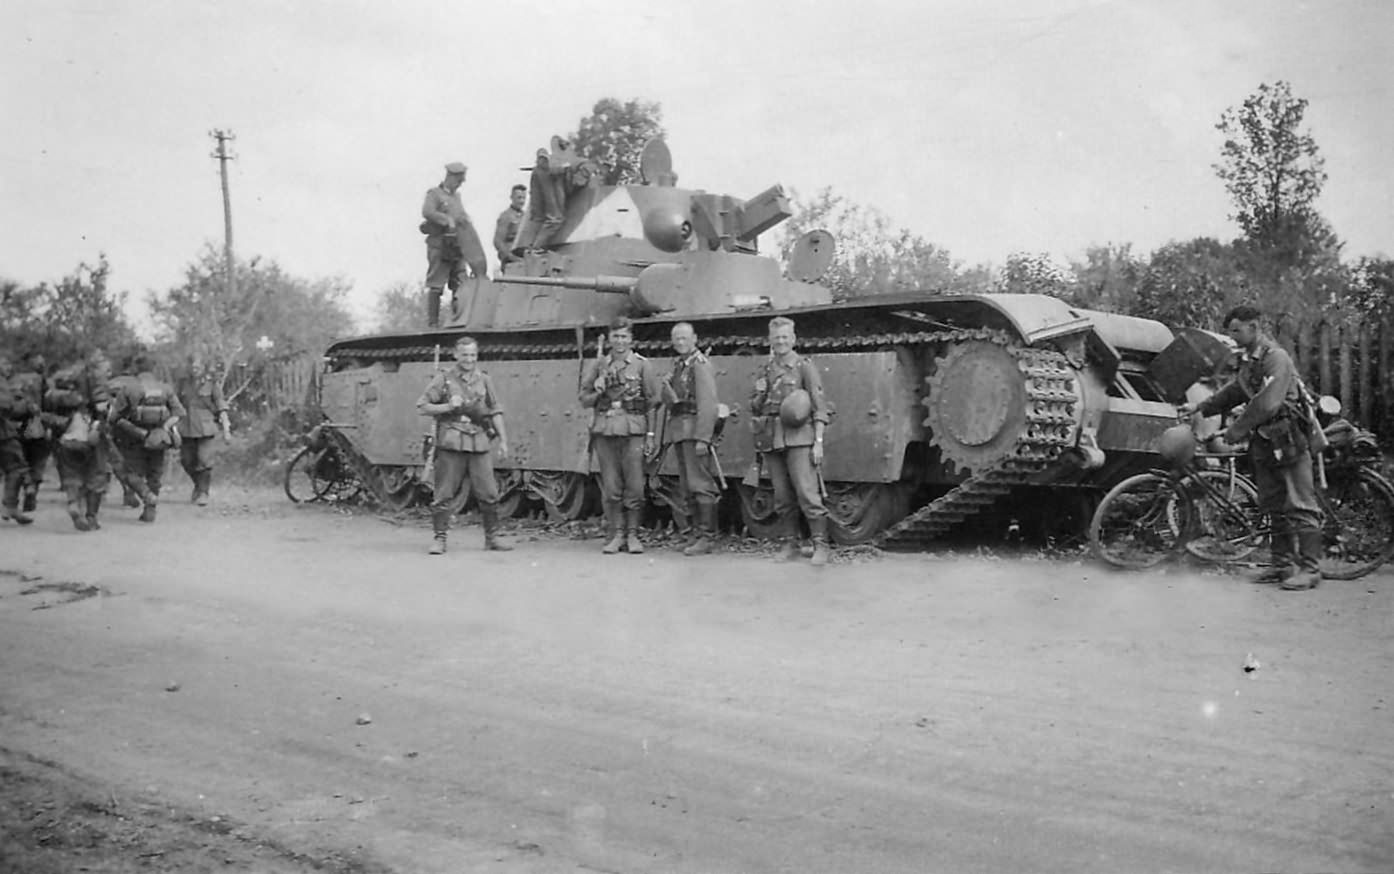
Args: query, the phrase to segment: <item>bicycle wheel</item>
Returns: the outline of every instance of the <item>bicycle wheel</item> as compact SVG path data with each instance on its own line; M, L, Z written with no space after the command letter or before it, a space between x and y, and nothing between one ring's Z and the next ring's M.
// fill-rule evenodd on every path
M303 447L292 459L286 468L283 484L285 493L292 502L301 503L317 501L323 497L323 481L315 477L315 470L319 461L318 454L310 447Z
M1247 477L1221 470L1203 470L1195 472L1185 486L1191 508L1190 527L1185 533L1184 548L1189 554L1207 561L1224 563L1238 561L1248 557L1260 547L1268 530L1264 515L1259 508L1256 488ZM1205 485L1195 481L1198 477Z
M1109 563L1122 568L1139 569L1155 566L1177 551L1182 541L1182 535L1191 525L1191 505L1166 476L1145 472L1126 479L1114 486L1101 501L1091 521L1089 534L1091 545L1096 555Z
M1379 474L1365 468L1328 473L1328 485L1322 500L1326 514L1323 530L1323 556L1320 563L1323 576L1328 579L1349 580L1364 576L1386 563L1394 552L1394 487Z

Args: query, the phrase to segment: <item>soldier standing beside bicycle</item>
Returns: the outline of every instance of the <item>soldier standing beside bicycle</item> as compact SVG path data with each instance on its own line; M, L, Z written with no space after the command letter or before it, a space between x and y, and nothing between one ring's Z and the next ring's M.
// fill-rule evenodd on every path
M457 339L454 348L455 366L436 374L417 403L417 410L436 419L434 451L434 498L432 504L433 544L429 551L431 555L445 554L452 507L461 489L472 486L484 528L486 550L508 551L514 548L498 536L498 494L493 465L493 438L498 437L500 454L507 456L508 448L503 416L489 376L477 368L478 346L473 338L465 336Z
M1249 438L1248 453L1258 494L1259 508L1272 519L1272 565L1255 579L1255 583L1276 584L1287 590L1314 589L1321 581L1319 562L1323 550L1322 515L1315 485L1309 439L1309 417L1301 382L1290 355L1259 329L1261 312L1253 306L1241 305L1231 310L1224 319L1225 331L1241 347L1237 378L1197 405L1185 404L1180 409L1183 414L1218 415L1244 403L1245 409L1228 427L1222 437L1231 444Z

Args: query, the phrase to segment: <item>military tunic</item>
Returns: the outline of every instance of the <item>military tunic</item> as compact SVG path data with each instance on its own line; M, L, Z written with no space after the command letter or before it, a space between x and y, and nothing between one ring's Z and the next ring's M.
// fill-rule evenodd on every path
M181 466L191 479L197 480L199 473L212 469L214 440L219 433L221 420L229 412L220 382L210 377L195 378L186 377L178 382L176 392L187 413L177 424L181 436L180 455Z
M70 514L96 516L89 512L93 500L99 501L109 485L110 476L109 453L104 425L106 409L111 397L106 385L96 380L82 367L70 367L55 374L44 397L43 416L45 423L59 439L53 453L61 484L67 496ZM77 445L64 443L62 438L72 422L73 417L80 413L88 417L90 426L87 444Z
M16 373L11 382L25 398L30 411L22 426L20 440L27 468L26 480L30 497L26 501L32 506L32 496L42 482L48 459L51 453L51 444L48 429L44 426L41 416L42 401L47 388L47 381L42 374L32 371Z
M0 376L0 472L3 476L3 507L8 517L18 511L21 487L28 470L21 440L24 426L34 412L24 391L13 377L7 379Z
M1306 406L1300 379L1289 354L1269 338L1260 336L1254 350L1242 354L1235 379L1197 406L1197 412L1206 417L1226 412L1243 403L1246 407L1226 431L1226 439L1235 442L1250 436L1249 452L1260 509L1271 516L1274 532L1275 556L1286 547L1285 537L1321 531L1322 514L1315 487L1312 458L1305 445L1288 459L1275 458L1273 441L1263 433L1271 426L1285 426L1289 423L1306 433ZM1304 563L1315 568L1316 556L1304 555Z
M644 502L644 440L649 431L650 416L661 400L661 385L654 367L647 359L632 350L623 356L612 356L590 365L582 381L580 400L582 406L594 410L590 429L600 469L602 497L607 507L619 507L636 512L642 509Z
M511 206L501 212L497 219L493 240L493 245L499 258L501 267L506 264L519 259L512 252L512 245L517 237L519 227L524 215L521 210L514 210Z
M450 403L455 396L462 402L456 412L435 415L435 452L433 513L448 513L463 487L468 483L480 507L492 509L499 498L493 463L494 416L502 413L490 376L478 368L467 373L456 367L437 374L418 400L418 405Z
M827 426L830 416L819 372L811 359L791 351L781 358L770 356L755 382L750 401L756 450L762 453L770 475L774 496L774 512L792 526L796 520L792 512L796 505L809 520L826 518L826 511L821 498L817 471L813 465L811 448L816 438L815 421ZM779 411L783 400L800 388L809 394L812 412L808 422L796 428L787 428L780 418Z
M717 450L712 444L717 414L717 397L714 370L708 359L698 350L675 360L671 374L662 390L667 412L663 441L673 445L677 458L681 499L699 505L714 505L720 498L720 484L716 481L711 455ZM708 451L700 453L696 449L700 443L708 444Z
M480 276L487 274L487 263L480 239L465 210L458 192L452 192L439 185L426 191L422 209L423 229L427 234L428 271L425 283L427 287L437 289L448 287L453 291L457 289L468 265ZM454 220L454 231L449 230L450 220Z
M148 372L143 372L133 380L129 380L113 398L110 416L126 479L132 489L148 507L155 504L162 489L167 450L178 441L178 430L171 434L164 424L172 417L185 418L186 410L173 388Z

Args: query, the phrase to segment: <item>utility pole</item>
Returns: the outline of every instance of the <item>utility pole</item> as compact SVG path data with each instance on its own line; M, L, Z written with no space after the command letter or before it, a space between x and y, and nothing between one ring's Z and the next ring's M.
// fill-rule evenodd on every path
M217 150L211 155L220 162L221 183L224 213L225 231L225 271L228 300L236 300L236 285L235 266L233 254L233 236L227 162L233 159L227 148L229 142L235 140L235 135L231 130L214 129L208 133L217 141Z

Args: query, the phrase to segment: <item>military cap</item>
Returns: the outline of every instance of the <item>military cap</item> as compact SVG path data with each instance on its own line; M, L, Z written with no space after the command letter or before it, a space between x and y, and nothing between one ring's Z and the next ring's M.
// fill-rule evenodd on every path
M467 166L460 162L452 162L445 165L446 174L455 174L464 175L467 171Z

